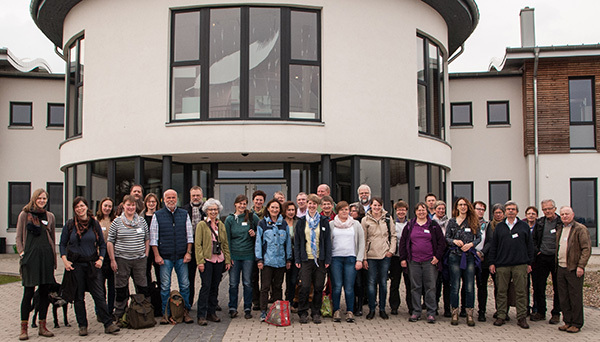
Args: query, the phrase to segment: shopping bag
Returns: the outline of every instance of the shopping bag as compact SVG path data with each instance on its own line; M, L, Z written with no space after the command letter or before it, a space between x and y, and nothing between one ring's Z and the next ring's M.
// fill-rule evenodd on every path
M272 305L266 317L265 322L272 325L279 326L287 326L291 325L290 318L290 312L289 301L276 300Z

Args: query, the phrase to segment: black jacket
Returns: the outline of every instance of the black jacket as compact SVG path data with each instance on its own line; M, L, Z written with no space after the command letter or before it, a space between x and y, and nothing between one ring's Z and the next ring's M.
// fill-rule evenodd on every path
M544 227L547 219L546 216L542 216L544 217L538 218L538 219L535 226L534 227L533 233L534 255L537 255L540 251L542 240L543 239ZM562 225L562 221L559 215L555 215L557 216L557 220L556 227L558 228L559 225Z
M330 265L332 258L332 245L330 231L330 226L328 218L324 216L321 216L319 225L319 229L321 229L319 237L319 253L318 260L322 260L325 264ZM295 263L299 264L304 261L308 261L308 256L306 250L306 237L305 230L307 222L305 216L298 220L295 227L294 242L294 253Z
M513 266L525 264L530 264L533 262L534 252L530 229L527 223L516 218L516 223L512 230L508 226L505 221L498 223L495 228L488 258L489 265L495 265L496 267L509 266Z

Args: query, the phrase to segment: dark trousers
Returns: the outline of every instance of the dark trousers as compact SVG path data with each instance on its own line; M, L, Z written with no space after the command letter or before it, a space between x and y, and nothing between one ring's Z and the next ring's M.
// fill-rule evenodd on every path
M160 265L156 264L154 260L155 260L153 250L151 247L149 250L149 254L147 258L146 276L148 285L149 287L152 282L152 269L154 269L154 272L157 284L160 286ZM110 308L110 303L109 306Z
M438 275L436 285L436 302L439 308L440 297L443 301L444 312L450 312L450 280L449 275L446 279L443 275L443 272L439 272ZM463 308L464 306L464 290L461 294L461 298L463 302ZM446 267L448 266L443 266Z
M89 291L94 301L97 314L98 317L105 327L112 324L112 319L108 312L105 296L105 292L103 284L103 278L101 270L94 267L93 262L87 262L85 263L73 263L75 277L77 285L77 291L74 306L77 321L79 327L87 327L88 325L86 306L84 301L86 288Z
M554 299L552 312L552 315L559 315L561 311L560 300L558 294L557 279L557 275L555 261L555 256L553 255L539 254L535 257L532 272L532 278L534 294L534 302L538 313L545 315L546 313L546 291L547 279L550 273L552 277Z
M256 262L255 261L252 270L251 280L252 286L252 300L253 306L259 306L260 304L260 289L259 284L260 272L257 266Z
M310 307L312 316L319 315L322 303L322 295L325 279L327 272L323 261L318 262L319 266L318 267L312 259L301 263L301 267L299 271L299 280L300 284L299 299L298 313L300 317L308 315L309 303L309 296L312 283L314 289L312 302Z
M408 276L408 268L402 268L400 258L397 256L392 256L389 269L390 286L389 303L392 310L397 310L401 303L399 288L403 274L406 293L405 299L409 312L412 313L411 289L410 280Z
M477 291L478 309L480 314L485 314L486 310L488 295L488 280L490 275L489 268L487 264L482 262L481 268L481 272L475 272L476 278Z
M187 264L188 269L189 289L190 290L189 295L189 306L193 305L194 301L195 293L195 278L197 273L199 272L197 268L197 264L195 256L194 245L192 244L191 260Z
M292 306L295 295L296 284L298 283L298 274L299 270L293 262L290 268L286 270L285 274L286 284L285 299L290 302Z
M110 265L110 258L105 258L103 265L101 269L103 277L103 285L106 284L107 302L107 306L109 315L112 315L114 311L116 294L115 283L115 276L113 271ZM96 312L97 315L97 309Z
M565 324L581 328L584 323L583 298L583 290L584 276L577 277L576 270L570 271L562 267L558 267L557 275L558 289L559 296L563 314L563 320Z
M29 315L33 308L32 303L35 291L35 287L24 287L23 296L21 306L21 320L28 321ZM45 320L47 316L47 312L49 304L48 294L49 292L49 284L43 284L38 286L39 290L40 300L39 304L38 313L39 320Z
M197 318L205 318L209 314L214 314L216 311L216 307L218 303L218 291L224 267L224 262L215 263L209 262L205 262L204 272L200 272L201 282L202 282L198 297L197 306Z
M272 290L272 299L276 301L277 300L282 300L282 288L283 280L286 268L285 267L277 268L268 266L264 266L261 273L260 307L261 311L266 311L268 306L269 298L269 291Z
M364 269L358 270L356 275L354 291L355 295L355 303L354 307L355 313L358 311L362 311L362 306L366 303L364 298L367 298L367 289L368 271Z

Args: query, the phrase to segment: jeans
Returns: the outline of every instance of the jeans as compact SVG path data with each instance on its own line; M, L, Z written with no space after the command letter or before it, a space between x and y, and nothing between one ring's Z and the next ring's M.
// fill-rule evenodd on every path
M551 274L553 287L554 298L553 303L552 315L559 315L561 311L560 300L558 294L558 284L555 260L556 256L552 255L539 254L535 257L531 277L533 284L534 302L538 313L545 315L547 310L546 305L546 288L548 275Z
M474 275L475 271L474 258L473 254L469 253L466 254L466 269L461 269L460 266L462 256L454 253L449 253L448 260L450 275L450 303L452 308L459 308L459 296L461 285L461 280L463 280L463 285L465 289L465 308L474 308Z
M229 272L229 311L237 311L240 276L241 276L243 287L243 293L244 311L246 312L251 310L252 304L252 289L251 278L253 265L256 261L252 260L233 260L233 264Z
M371 311L375 310L377 304L376 301L377 289L376 285L379 285L379 311L385 311L387 292L387 277L391 258L385 257L382 259L368 259L368 304Z
M346 257L333 257L332 262L330 267L332 288L332 292L333 312L334 312L340 309L340 300L343 285L346 301L346 311L354 311L354 285L356 274L356 270L355 266L356 262L356 257L352 256L348 256Z
M413 311L412 307L411 294L411 290L410 281L408 277L408 270L402 267L400 259L398 256L392 256L389 269L390 286L389 303L392 310L397 310L401 304L400 293L399 289L402 278L404 275L404 281L406 293L405 300L410 313Z
M431 264L431 260L420 262L410 260L409 263L409 273L411 281L411 289L413 310L412 314L420 316L422 312L421 297L423 294L425 303L427 310L427 315L435 316L435 312L437 308L436 297L436 285L438 273L438 270L436 265Z
M185 307L188 311L191 307L189 300L189 288L188 267L183 261L183 259L172 260L164 259L164 264L160 266L160 280L163 315L168 313L168 308L167 304L169 299L170 294L171 276L174 268L177 275L179 290L184 300ZM167 312L164 311L166 307Z
M199 292L197 304L197 318L203 318L207 316L207 314L214 314L218 303L218 290L225 264L224 262L213 263L211 262L205 262L204 271L200 273L202 284Z
M77 286L77 291L74 306L77 321L79 327L87 327L88 323L87 319L86 306L84 301L86 288L90 293L94 301L98 317L103 323L105 327L112 324L112 318L108 313L107 305L105 299L105 291L102 280L103 278L101 270L94 267L93 262L84 262L86 263L75 262L73 264Z

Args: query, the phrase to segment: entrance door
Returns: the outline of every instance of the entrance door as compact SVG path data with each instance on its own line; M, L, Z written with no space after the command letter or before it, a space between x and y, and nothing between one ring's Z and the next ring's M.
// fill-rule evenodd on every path
M235 199L238 195L243 194L249 198L248 209L252 208L252 193L257 190L262 190L267 194L266 202L273 198L273 194L277 191L282 191L285 195L287 192L287 188L286 181L282 179L276 179L272 180L266 179L251 179L237 180L215 180L215 198L220 200L224 208L221 214L222 220L231 213L235 212L235 208L234 203Z

